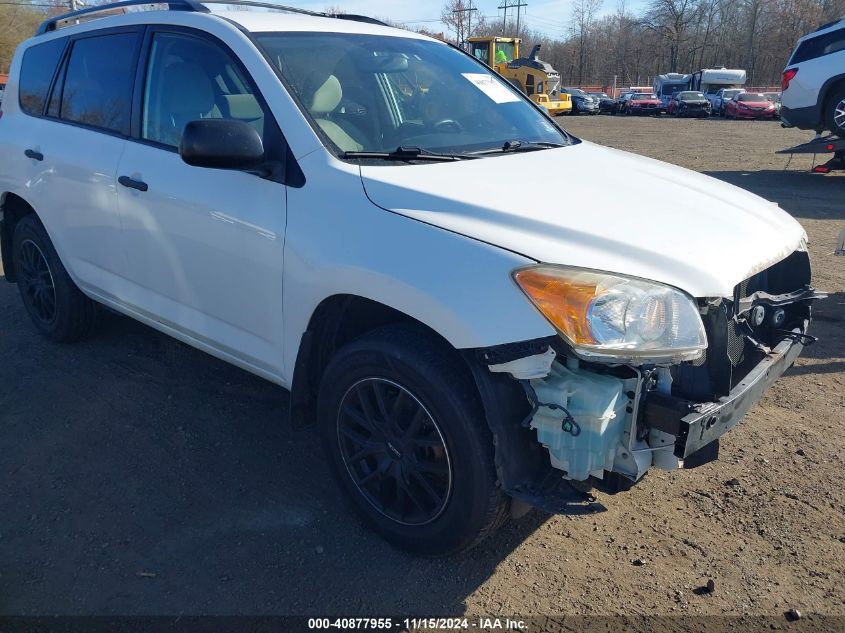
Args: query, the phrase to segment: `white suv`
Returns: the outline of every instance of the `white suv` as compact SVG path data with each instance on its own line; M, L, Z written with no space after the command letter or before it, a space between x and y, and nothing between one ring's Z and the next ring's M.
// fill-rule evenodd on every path
M826 25L800 39L783 73L781 118L786 126L821 131L827 130L845 138L845 17L837 21Z
M6 280L16 283L34 326L54 342L71 342L93 333L104 305L291 390L292 420L318 423L329 462L354 507L390 541L421 553L442 554L472 546L508 516L534 506L555 513L591 501L590 486L619 491L640 480L649 468L695 467L716 457L719 437L735 425L811 339L806 334L813 299L805 231L773 203L698 173L578 140L557 127L541 108L469 55L443 42L352 16L323 17L286 11L208 11L206 4L172 0L169 8L116 14L112 5L53 19L18 48L0 118L0 232ZM616 191L626 191L630 200L649 200L656 189L668 192L676 205L616 205ZM566 191L569 206L546 205L550 182Z

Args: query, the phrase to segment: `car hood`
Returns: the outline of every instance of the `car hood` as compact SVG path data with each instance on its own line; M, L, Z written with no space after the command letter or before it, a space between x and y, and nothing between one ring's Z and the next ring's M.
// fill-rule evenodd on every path
M739 188L707 176L666 163L584 142L569 147L459 162L397 166L369 165L360 167L364 188L371 201L384 209L524 255L537 261L613 272L664 282L698 297L732 297L735 285L794 252L807 237L800 224L775 204Z

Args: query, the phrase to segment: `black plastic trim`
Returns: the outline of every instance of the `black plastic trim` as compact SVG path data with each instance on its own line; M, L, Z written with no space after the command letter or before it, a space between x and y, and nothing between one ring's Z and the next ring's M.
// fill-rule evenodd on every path
M795 361L804 347L801 341L788 338L780 343L752 369L730 393L714 402L698 403L657 393L649 394L644 404L643 419L645 425L676 436L675 455L682 459L694 454L726 433L742 421L747 412L759 401L764 393Z

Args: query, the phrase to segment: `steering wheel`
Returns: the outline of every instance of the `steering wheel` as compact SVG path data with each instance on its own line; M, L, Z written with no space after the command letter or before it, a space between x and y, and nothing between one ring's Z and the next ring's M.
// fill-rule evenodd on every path
M436 122L432 125L433 129L438 131L445 132L459 133L464 132L464 128L462 124L453 119L443 119Z

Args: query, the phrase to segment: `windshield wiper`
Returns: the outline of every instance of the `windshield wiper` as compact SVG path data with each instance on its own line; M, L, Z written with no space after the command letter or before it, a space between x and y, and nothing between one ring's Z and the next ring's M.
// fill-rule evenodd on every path
M358 151L348 151L343 154L343 158L348 159L370 159L392 161L419 161L442 162L450 162L468 159L475 157L461 154L449 154L439 153L417 147L399 147L395 150L390 152Z
M507 142L502 146L473 152L470 154L475 156L502 153L511 153L533 151L566 147L567 144L551 142L525 142L517 140L512 140Z

